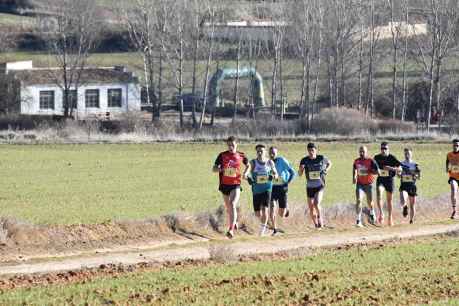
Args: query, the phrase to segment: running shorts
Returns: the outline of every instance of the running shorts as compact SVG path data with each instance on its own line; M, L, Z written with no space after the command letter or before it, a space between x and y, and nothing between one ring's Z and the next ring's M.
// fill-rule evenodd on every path
M400 192L404 191L407 192L410 197L414 197L417 196L417 187L415 184L411 183L401 183L400 188Z
M229 196L232 191L236 189L241 189L240 186L241 185L223 185L223 184L219 186L219 190L223 195L228 196Z
M253 195L253 207L255 212L261 211L262 207L265 208L269 207L271 200L271 191L268 191L260 193L254 194Z
M386 192L393 193L394 189L394 182L393 178L383 178L379 177L378 176L376 185L379 190L380 185L381 187L382 185Z
M307 188L306 191L308 199L309 198L314 198L316 195L318 193L324 189L324 186L320 186L320 187Z
M287 208L287 200L288 186L286 185L278 185L280 186L275 185L272 190L271 201L277 201L280 209L281 208L283 209Z

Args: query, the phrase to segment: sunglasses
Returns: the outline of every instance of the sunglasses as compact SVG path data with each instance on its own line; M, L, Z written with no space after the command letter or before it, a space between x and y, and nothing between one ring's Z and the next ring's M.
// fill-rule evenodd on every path
M381 150L388 150L388 147L381 147Z

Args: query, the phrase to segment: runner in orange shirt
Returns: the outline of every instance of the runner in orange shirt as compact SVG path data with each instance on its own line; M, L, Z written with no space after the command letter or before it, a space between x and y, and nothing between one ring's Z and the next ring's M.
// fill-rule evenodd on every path
M361 146L359 149L359 157L354 162L352 172L353 182L356 186L356 210L357 214L356 225L358 228L363 226L361 218L362 216L362 207L361 203L365 194L366 196L367 204L370 211L369 222L374 225L375 223L375 213L373 205L373 185L375 178L374 176L378 174L378 167L375 161L368 157L368 150L366 146Z
M241 190L240 186L241 184L241 169L242 163L247 170L248 166L248 160L244 153L237 151L237 138L231 135L226 142L229 150L220 153L215 161L213 168L214 172L219 173L219 189L222 194L224 201L228 217L228 230L226 234L228 238L234 238L234 230L237 229L237 225L239 205L239 201Z
M453 151L447 154L446 165L446 171L449 175L449 179L448 181L451 187L451 198L452 210L451 219L457 218L457 212L456 208L459 178L459 139L454 139L452 143L453 143Z

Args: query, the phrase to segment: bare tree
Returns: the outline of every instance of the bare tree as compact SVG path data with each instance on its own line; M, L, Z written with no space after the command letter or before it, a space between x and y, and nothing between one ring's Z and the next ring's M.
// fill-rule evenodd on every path
M362 106L363 98L362 82L363 78L364 62L364 40L366 39L365 22L365 9L363 4L363 0L360 0L359 3L359 11L358 9L360 31L359 34L359 51L358 60L359 64L358 73L358 96L357 109L360 110Z
M239 35L238 39L236 55L236 75L234 87L233 110L233 122L235 122L237 115L237 105L238 101L239 85L239 73L240 67L241 51L242 37L242 33L237 34Z
M310 91L311 55L313 46L314 36L313 15L310 0L300 0L294 7L291 18L296 26L293 27L293 39L297 41L296 46L298 53L302 60L302 79L300 105L300 117L306 116L309 127L310 114L309 113L310 109L309 105Z
M368 52L369 62L368 66L367 89L367 95L366 112L367 114L369 109L371 118L375 116L374 93L374 82L375 60L375 53L380 33L376 30L375 15L376 15L375 8L375 0L369 0L369 18L368 41Z
M72 105L75 101L71 94L71 90L77 90L81 83L83 74L92 50L94 49L97 39L100 26L94 1L88 0L75 1L69 0L58 0L54 1L49 1L46 8L54 14L56 20L54 29L40 29L46 31L41 33L47 45L49 51L53 59L57 64L58 69L50 69L49 73L56 85L62 89L63 93L63 103L64 117L72 117L76 105Z
M272 1L269 6L271 14L272 21L271 28L273 55L272 77L271 90L272 107L271 111L274 118L276 114L276 104L280 95L281 103L281 108L283 109L283 94L281 91L279 94L279 87L282 88L280 84L283 80L279 78L280 63L281 65L282 48L284 47L285 33L286 28L284 19L286 15L285 7L287 4L280 2Z
M142 58L144 71L144 84L146 91L146 96L147 104L152 106L152 121L160 117L160 107L156 93L156 86L154 78L155 71L154 67L155 63L154 55L154 51L156 47L155 38L157 28L156 25L156 17L157 15L156 6L154 2L150 0L134 0L134 1L122 9L122 21L126 24L131 40L135 46L139 54Z
M401 117L401 121L405 121L406 114L407 94L407 74L406 76L407 68L408 46L410 30L409 15L410 11L409 4L409 0L403 0L402 4L402 8L405 26L403 30L404 40L403 60L402 73L402 96Z
M308 128L310 129L310 124L314 117L315 111L316 113L315 107L318 93L319 79L321 67L322 59L323 29L323 11L321 1L317 1L314 12L318 15L317 22L317 28L318 42L315 51L316 54L315 57L317 60L316 66L316 71L314 85L312 100L311 109L310 113L311 115L309 126Z
M184 56L185 49L189 41L185 40L185 29L189 12L189 5L188 1L182 0L175 1L165 0L161 0L156 3L160 13L157 19L162 21L158 23L156 39L160 50L160 64L158 79L158 94L159 104L161 105L163 71L162 64L164 58L170 69L175 82L179 107L179 117L180 127L184 127L183 85L184 65Z
M204 79L203 98L202 109L199 120L198 129L201 129L203 125L206 111L208 95L208 89L209 79L211 64L213 59L215 34L215 26L217 15L217 9L218 5L217 2L207 1L206 4L206 8L208 21L208 25L210 29L208 40L207 58L206 65L206 69Z
M15 83L14 78L6 74L6 71L0 70L0 112L8 114L16 108L17 108L17 102L18 95L16 91L16 87ZM0 28L0 55L4 52L9 50L14 44L13 40L6 27Z
M396 118L397 82L397 72L398 58L399 44L401 29L400 22L395 20L397 19L396 12L396 5L394 0L387 0L387 6L389 11L390 19L390 25L392 48L392 107L392 118L394 119Z
M289 33L289 38L294 40L289 42L289 45L295 46L296 52L302 63L302 70L300 104L300 117L305 117L308 129L310 128L311 121L313 114L313 104L316 98L321 60L322 34L322 22L323 18L321 6L321 1L309 0L298 0L295 6L292 5L288 20L294 25L292 28L293 33Z
M338 107L345 103L346 95L346 81L352 70L352 66L348 63L352 63L354 50L358 45L354 39L356 28L359 21L354 11L356 6L352 0L327 0L324 12L325 43L324 48L326 48L328 69L330 100L330 106L334 106Z
M443 62L450 54L451 49L457 45L457 39L459 32L459 3L454 0L426 0L422 7L421 13L428 25L428 30L427 35L421 36L417 36L416 40L418 48L418 55L416 58L423 67L429 81L429 102L426 121L427 127L427 131L430 131L431 125L433 103L435 98L436 108L438 112L440 109L440 101L441 95L440 82Z

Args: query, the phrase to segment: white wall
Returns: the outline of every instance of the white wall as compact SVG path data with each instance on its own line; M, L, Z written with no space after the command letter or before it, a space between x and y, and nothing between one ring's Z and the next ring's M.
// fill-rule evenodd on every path
M16 62L9 62L5 63L4 68L5 68L7 73L11 70L26 70L31 69L33 68L33 64L32 61L20 61Z
M106 112L110 112L110 117L128 111L140 111L140 88L139 84L132 83L130 84L97 84L82 86L78 88L78 106L76 112L74 110L74 115L79 119L83 119L87 117L93 117L96 115L105 116ZM63 92L57 85L35 85L21 88L21 114L34 115L63 115ZM54 110L39 109L39 103L40 91L49 91L54 90ZM99 89L99 108L85 108L85 91L88 89ZM122 107L108 107L108 89L122 89Z

